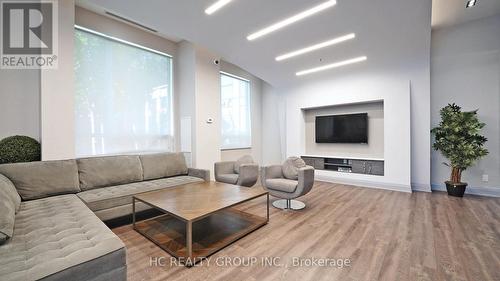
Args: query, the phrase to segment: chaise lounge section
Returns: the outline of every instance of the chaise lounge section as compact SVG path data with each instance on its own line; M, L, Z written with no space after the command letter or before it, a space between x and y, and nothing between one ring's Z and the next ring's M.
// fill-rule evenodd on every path
M171 187L186 183L208 181L210 176L208 170L203 170L187 168L183 154L178 153L162 153L137 156L116 156L0 165L0 205L6 205L9 211L0 216L0 233L5 239L4 243L0 242L0 275L2 280L126 280L126 252L123 242L102 222L108 220L130 215L132 211L132 196L139 193ZM137 205L137 211L146 210L150 207Z

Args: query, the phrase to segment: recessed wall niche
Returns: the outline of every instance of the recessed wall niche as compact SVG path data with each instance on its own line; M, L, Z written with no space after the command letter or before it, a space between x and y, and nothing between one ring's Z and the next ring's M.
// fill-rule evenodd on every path
M311 155L326 156L352 158L384 159L384 105L383 101L377 101L364 103L346 104L307 109L304 110L305 130L305 155ZM315 138L315 122L316 116L336 115L345 114L353 114L357 113L368 113L368 144L354 143L316 143Z

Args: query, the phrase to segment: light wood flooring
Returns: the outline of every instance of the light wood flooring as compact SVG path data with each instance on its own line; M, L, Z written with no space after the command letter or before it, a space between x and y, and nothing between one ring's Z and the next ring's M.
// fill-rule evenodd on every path
M124 242L127 248L128 280L239 280L381 280L500 280L500 198L468 196L461 198L448 197L444 192L410 194L320 182L316 182L312 191L301 199L308 207L300 211L283 211L271 207L270 220L268 224L211 256L211 262L190 268L170 265L170 255L133 230L130 225L112 229ZM343 268L329 267L293 267L293 257L349 259L352 265ZM245 258L258 257L259 261L255 266L217 266L216 262L226 258ZM243 210L265 215L265 197L245 204ZM279 257L281 266L265 266L260 263L262 257ZM150 257L161 258L158 266L150 266Z

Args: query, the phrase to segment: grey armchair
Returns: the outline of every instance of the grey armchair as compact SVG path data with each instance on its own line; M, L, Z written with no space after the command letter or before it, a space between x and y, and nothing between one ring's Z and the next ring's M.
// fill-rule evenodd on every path
M237 161L226 161L224 162L216 162L214 167L215 177L216 181L221 182L243 186L249 187L254 186L258 179L259 166L255 163L240 163Z
M298 177L296 180L286 178L283 173L283 165L271 165L273 166L262 167L261 174L261 182L263 187L273 196L282 199L272 202L273 206L280 209L288 209L299 210L305 208L305 203L296 200L292 200L308 193L312 189L314 182L314 168L310 166L306 166L298 169Z

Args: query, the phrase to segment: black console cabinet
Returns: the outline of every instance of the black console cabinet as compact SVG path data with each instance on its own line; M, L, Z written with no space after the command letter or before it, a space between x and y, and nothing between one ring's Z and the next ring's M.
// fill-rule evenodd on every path
M313 166L316 170L328 170L340 172L353 173L375 175L384 176L384 161L380 160L356 159L348 158L332 158L328 157L308 156L302 156L301 158L305 161L307 165Z

